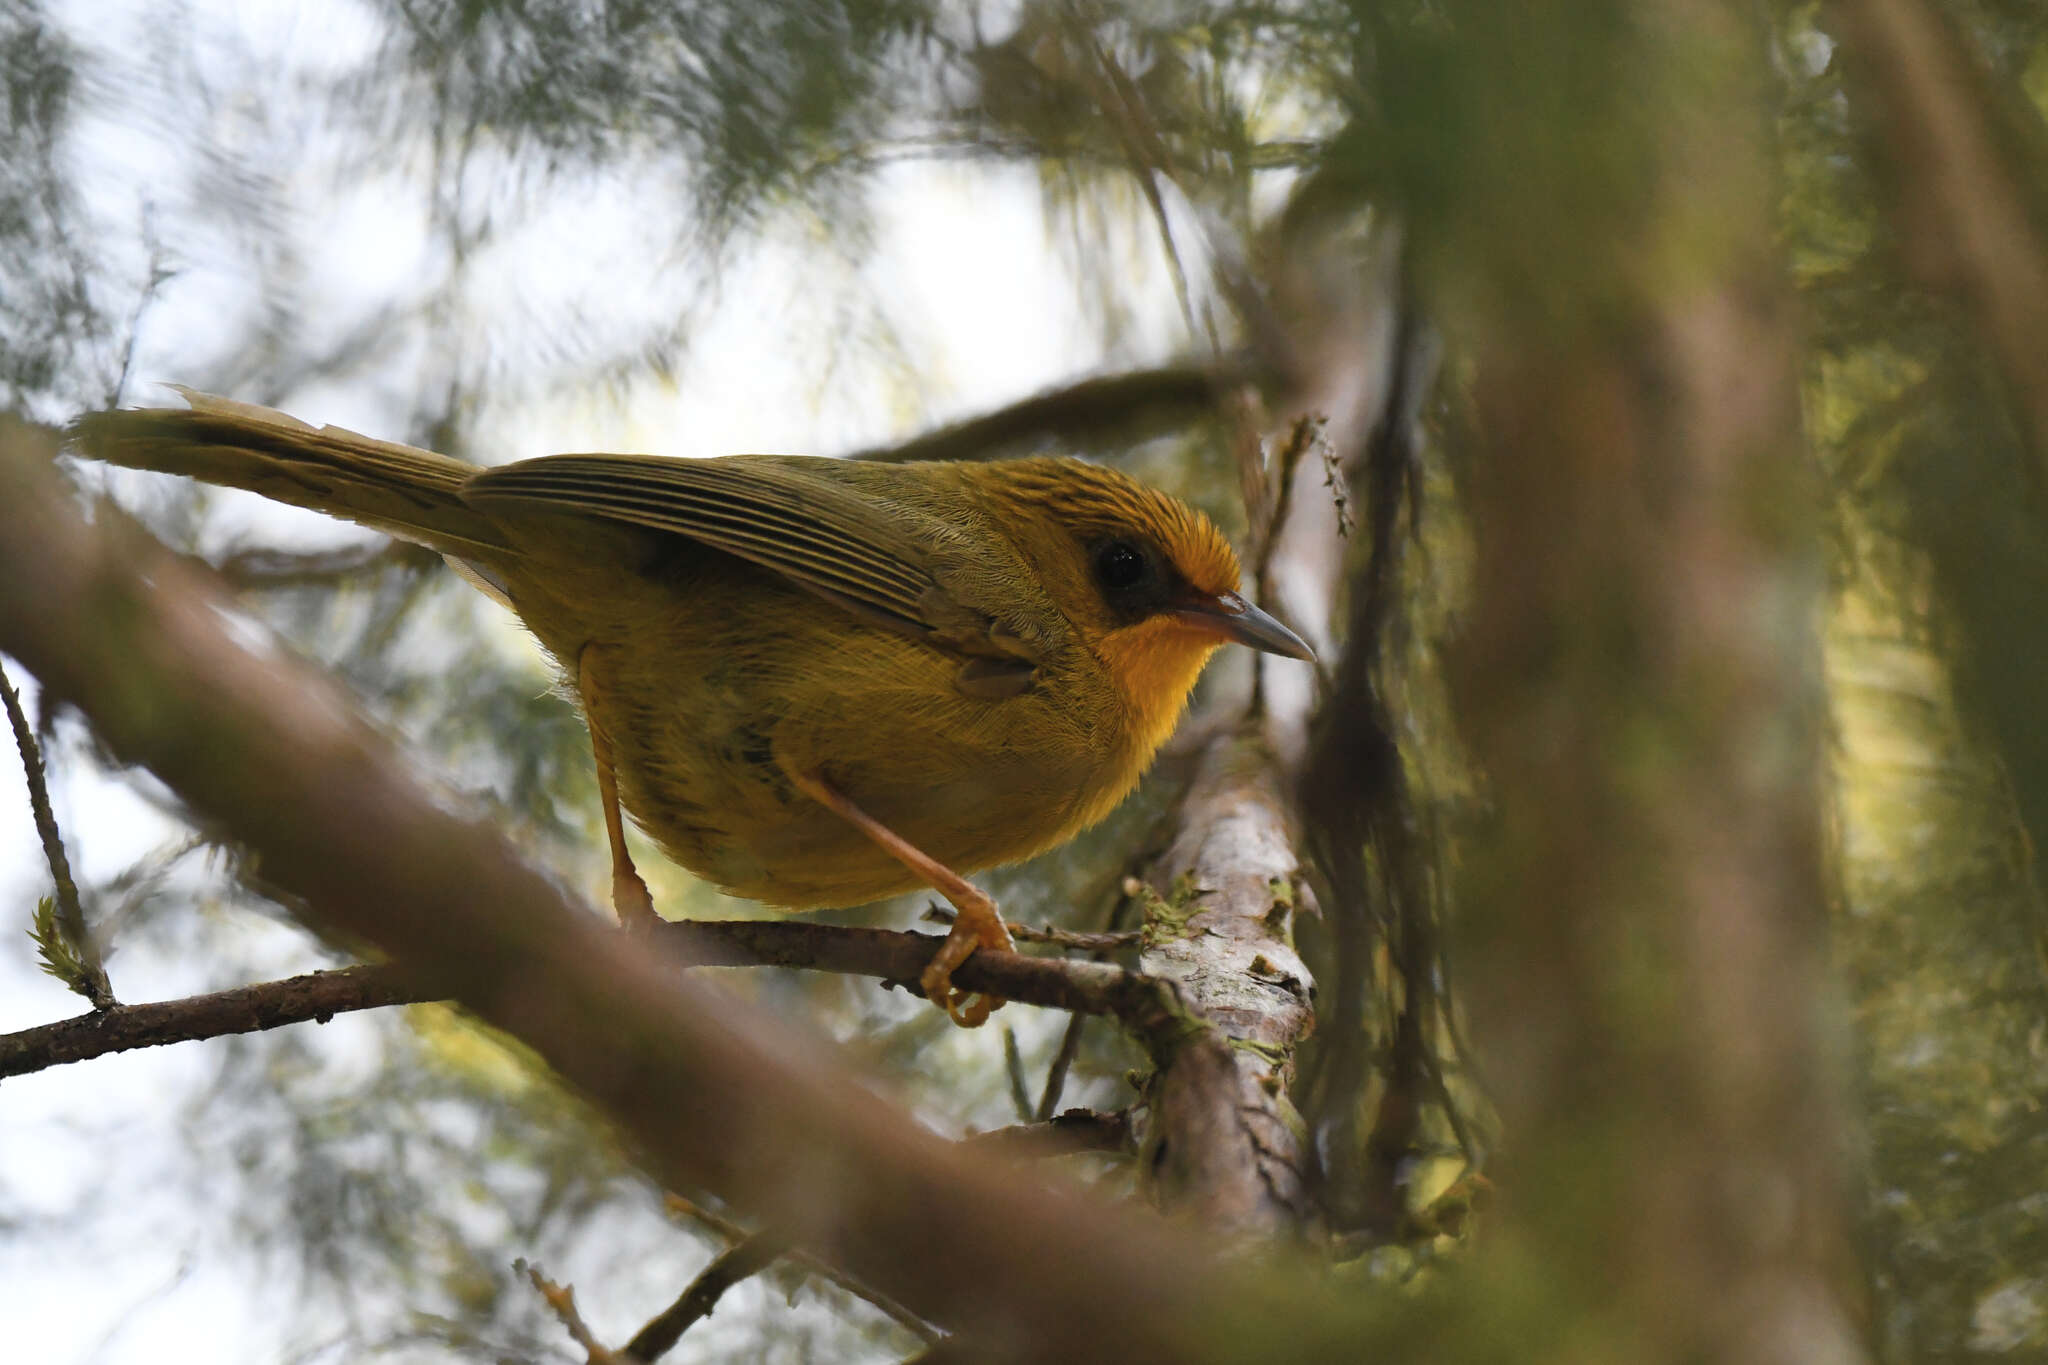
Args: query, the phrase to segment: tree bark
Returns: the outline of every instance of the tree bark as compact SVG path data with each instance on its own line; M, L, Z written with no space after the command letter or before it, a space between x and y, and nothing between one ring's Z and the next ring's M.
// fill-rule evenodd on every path
M1496 818L1463 896L1468 999L1510 1145L1496 1171L1507 1219L1488 1245L1489 1263L1558 1293L1553 1333L1530 1357L1785 1362L1858 1358L1857 1335L1836 1290L1846 1277L1837 1096L1819 1025L1826 984L1819 792L1821 572L1811 471L1801 446L1793 316L1777 257L1760 33L1743 5L1669 3L1603 13L1549 5L1524 28L1476 38L1471 75L1490 100L1481 179L1460 183L1459 223L1437 225L1467 253L1444 266L1471 356L1480 435L1467 484L1477 550L1474 603L1453 679L1465 729L1492 791ZM1547 173L1569 166L1571 199L1561 203Z
M1314 710L1324 701L1316 667L1259 656L1250 699L1205 745L1181 808L1178 831L1154 869L1140 974L1174 984L1189 1023L1167 1052L1157 1050L1142 1145L1154 1196L1163 1206L1192 1213L1225 1239L1291 1239L1319 1222L1307 1129L1293 1102L1296 1049L1316 1026L1315 979L1294 945L1295 916L1305 897L1298 799ZM1254 470L1253 487L1270 480L1269 516L1268 542L1256 556L1257 590L1328 657L1335 651L1340 595L1354 560L1342 498L1392 395L1397 337L1393 233L1375 232L1365 248L1320 220L1302 225L1281 255L1292 263L1278 285L1297 328L1293 349L1299 387L1272 446L1299 439L1315 446L1287 468Z
M1175 985L1191 1025L1154 1057L1160 1065L1147 1090L1150 1114L1143 1151L1155 1196L1168 1207L1190 1212L1221 1236L1270 1238L1295 1234L1311 1214L1302 1124L1290 1101L1294 1047L1313 1028L1312 977L1291 942L1298 864L1290 802L1271 752L1256 736L1234 731L1212 742L1185 802L1181 832L1159 864L1166 894L1151 901L1140 971Z

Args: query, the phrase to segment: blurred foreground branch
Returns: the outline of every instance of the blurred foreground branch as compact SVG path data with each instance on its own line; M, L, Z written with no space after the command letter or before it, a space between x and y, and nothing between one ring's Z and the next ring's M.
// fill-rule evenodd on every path
M1089 378L1037 394L1000 409L914 437L904 443L859 452L849 458L886 462L987 459L1057 447L1065 453L1077 448L1126 447L1183 427L1215 412L1223 400L1260 376L1257 367L1246 357L1211 365L1188 364Z
M1564 22L1579 6L1552 7L1541 31L1480 22L1461 32L1455 56L1486 113L1442 159L1462 171L1416 239L1449 245L1477 424L1465 489L1475 544L1472 603L1453 663L1453 697L1493 808L1462 883L1460 977L1508 1139L1490 1173L1505 1195L1484 1256L1496 1266L1543 1267L1538 1283L1558 1288L1550 1343L1524 1345L1528 1357L1713 1362L1859 1360L1864 1350L1848 1292L1857 1280L1844 1215L1841 1113L1821 1030L1828 983L1821 827L1821 569L1813 466L1802 447L1795 316L1779 252L1767 61L1754 6L1673 2L1599 6L1603 22ZM1490 174L1507 166L1572 169L1568 195L1540 173Z

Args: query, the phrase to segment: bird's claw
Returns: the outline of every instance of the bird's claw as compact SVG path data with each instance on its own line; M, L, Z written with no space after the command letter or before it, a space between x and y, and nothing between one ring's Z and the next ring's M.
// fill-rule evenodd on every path
M951 986L952 972L979 948L1012 953L1015 945L1002 919L991 902L962 906L949 934L919 980L925 994L961 1028L980 1028L994 1011L1005 1003L1003 998L981 992L963 991Z
M977 1028L985 1024L989 1016L1006 1002L1002 998L976 993L949 989L942 1006L954 1024L963 1028Z

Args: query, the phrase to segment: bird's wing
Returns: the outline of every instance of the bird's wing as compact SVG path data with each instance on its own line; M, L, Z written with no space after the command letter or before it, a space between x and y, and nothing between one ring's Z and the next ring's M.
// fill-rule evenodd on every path
M463 485L463 500L481 511L525 509L590 515L687 537L768 568L863 617L976 661L1034 663L1031 649L985 614L956 601L942 586L931 569L933 550L950 532L927 515L891 505L885 509L867 495L784 462L741 457L695 460L645 456L589 454L545 456L484 471ZM963 675L963 686L991 672L986 664Z

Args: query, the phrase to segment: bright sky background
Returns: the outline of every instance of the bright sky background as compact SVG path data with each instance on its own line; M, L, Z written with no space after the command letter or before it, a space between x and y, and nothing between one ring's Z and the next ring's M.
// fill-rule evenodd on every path
M565 449L643 449L693 456L752 450L831 452L856 448L1001 403L1108 363L1081 288L1052 246L1033 172L912 163L885 171L872 257L859 263L856 287L921 383L914 391L878 381L871 353L843 333L847 271L799 224L723 273L676 385L641 384L623 409L598 396L509 400L481 426L506 459ZM119 1056L0 1083L0 1165L28 1206L0 1209L0 1309L11 1359L43 1363L273 1360L282 1346L250 1265L234 1254L234 1231L175 1201L131 1197L161 1163L164 1189L181 1192L179 1103L213 1071L203 1042ZM494 261L454 328L542 314L569 301L599 308L663 295L637 286L647 273L690 268L660 259L678 233L635 213L629 187L611 184L548 205L536 228ZM352 57L370 33L348 9L203 0L184 13L198 61L238 70L237 44L254 50L272 85L226 103L204 135L231 157L261 101L287 98L293 74ZM372 178L333 208L311 174L304 185L310 294L339 318L407 278L429 245L415 205ZM0 763L0 897L18 930L0 939L0 1032L80 1013L83 1004L37 971L25 926L48 878L10 742ZM108 249L140 258L134 228L141 198L175 193L165 175L191 148L148 122L146 89L119 116L99 122L77 147L82 187L109 229ZM185 380L181 360L226 346L249 293L228 254L191 257L143 320L134 374L138 380ZM163 839L168 824L125 784L95 775L70 744L53 753L56 808L73 862L87 880L116 873ZM1132 240L1124 297L1149 301L1114 360L1162 359L1184 335L1152 240ZM170 998L210 984L205 968L138 951L114 956L110 972L124 1001ZM58 7L87 49L122 50L163 19L159 6L113 2ZM298 415L393 437L394 412L373 386L311 389L291 404ZM331 543L360 533L248 497L231 523L269 544ZM256 925L250 953L284 973L306 965L294 934ZM343 1059L361 1020L327 1024L323 1040ZM138 383L128 401L158 401Z

